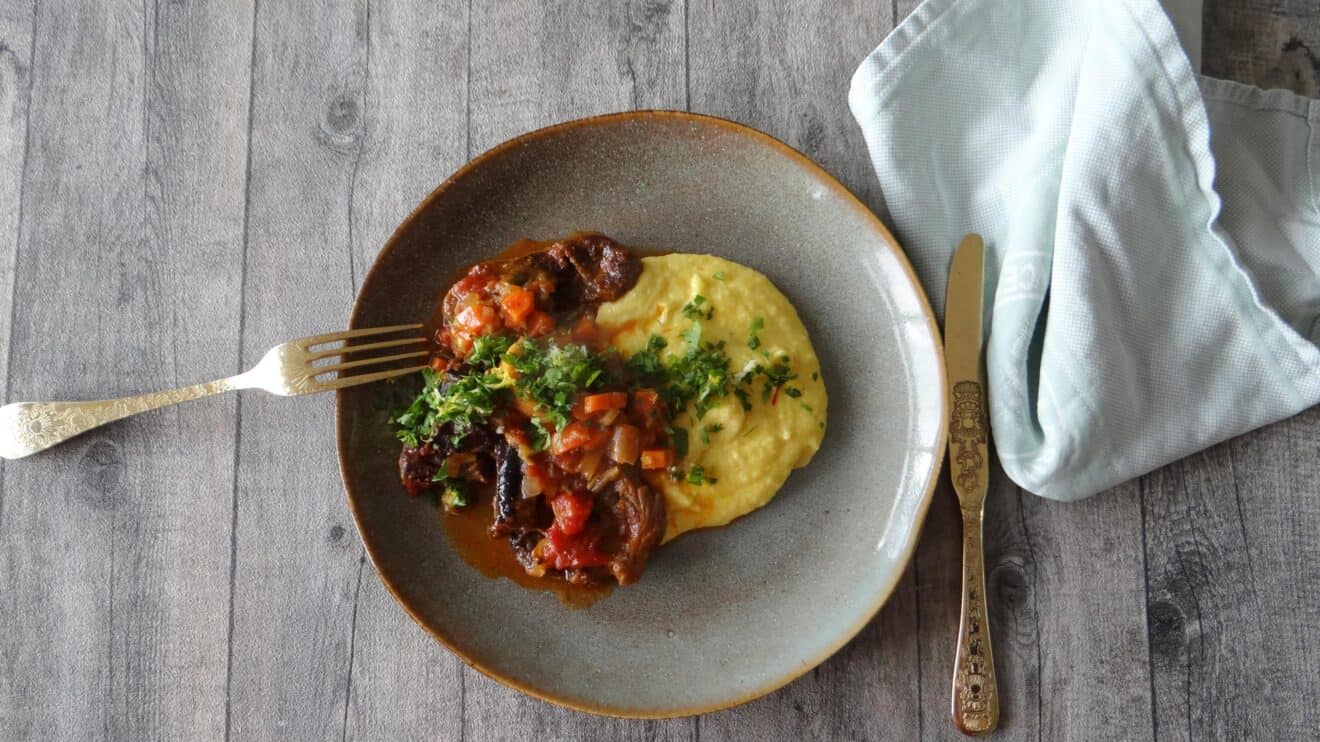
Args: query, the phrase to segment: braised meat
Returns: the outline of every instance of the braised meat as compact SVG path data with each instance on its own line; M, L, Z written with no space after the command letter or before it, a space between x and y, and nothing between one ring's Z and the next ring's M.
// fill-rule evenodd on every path
M532 575L556 577L581 585L636 582L665 533L665 499L643 478L643 469L666 470L676 461L668 408L655 389L601 338L593 320L598 303L618 299L634 286L641 271L641 259L601 235L577 235L527 255L477 264L447 291L441 305L442 320L427 386L412 407L397 418L405 444L399 462L401 476L410 494L438 493L447 511L472 507L479 496L473 485L490 483L491 538L506 539L520 564Z

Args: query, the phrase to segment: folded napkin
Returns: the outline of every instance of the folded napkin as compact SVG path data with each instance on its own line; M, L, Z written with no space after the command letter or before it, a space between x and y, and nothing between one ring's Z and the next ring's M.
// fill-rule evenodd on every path
M891 221L938 313L942 309L949 257L962 234L979 231L987 243L987 364L993 434L1004 470L1027 490L1062 501L1085 497L1245 431L1284 418L1320 402L1320 107L1315 100L1196 76L1165 11L1153 0L927 0L865 60L853 78L849 104L863 130Z

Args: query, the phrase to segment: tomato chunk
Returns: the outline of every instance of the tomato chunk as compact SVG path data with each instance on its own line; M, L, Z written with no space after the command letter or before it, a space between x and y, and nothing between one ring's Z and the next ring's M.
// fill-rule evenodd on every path
M546 561L556 569L560 570L607 565L610 557L599 548L599 534L587 530L575 536L563 533L557 521L547 531L547 538L544 544L542 553Z
M656 469L665 469L673 465L674 461L672 449L650 449L642 452L640 462L643 469L653 470Z
M592 510L593 502L592 498L587 492L565 492L558 495L551 500L551 506L555 516L555 523L563 534L573 536L582 532L585 528Z
M501 301L500 306L505 317L511 324L520 325L535 309L535 299L532 293L518 286L512 286Z
M589 415L609 410L622 409L628 405L628 392L608 392L586 396L583 402L584 411Z

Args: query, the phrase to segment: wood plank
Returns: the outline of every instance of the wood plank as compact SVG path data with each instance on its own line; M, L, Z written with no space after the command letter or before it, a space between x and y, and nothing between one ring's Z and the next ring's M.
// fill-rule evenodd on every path
M343 737L356 601L365 570L358 541L345 535L353 530L334 456L331 394L292 399L250 393L241 398L235 521L230 679L226 732L238 739L338 739ZM349 236L354 167L362 138L367 28L366 3L310 11L289 3L260 3L256 8L253 51L248 218L242 335L243 362L252 363L277 342L344 326L354 293Z
M1134 482L1078 503L1059 503L1023 493L1019 503L1025 542L1035 562L1036 580L1033 589L1038 622L1040 665L1038 682L1039 732L1044 739L1143 739L1153 734L1148 688L1141 685L1148 668L1139 492Z
M1266 88L1285 88L1310 97L1320 96L1320 0L1205 0L1203 29L1204 35L1204 53L1203 72L1211 76L1251 83Z
M467 160L467 0L446 0L439 9L429 2L407 1L369 5L361 103L362 135L358 140L351 194L349 237L356 288L381 246L398 224L432 189ZM347 706L343 739L456 739L462 737L463 664L409 618L366 562L357 599L355 631L350 646ZM344 539L357 543L350 524Z
M811 157L867 203L877 202L879 191L860 132L847 105L848 88L855 68L893 28L893 14L890 5L862 0L795 2L791 0L759 0L740 4L705 1L692 2L689 9L689 82L691 110L738 120L775 136Z
M685 108L683 38L684 21L682 0L657 0L612 4L575 0L565 2L474 0L472 10L471 70L470 93L471 110L470 135L473 155L529 130L570 119L623 110L654 108ZM518 29L515 43L508 29Z
M1248 688L1257 688L1263 669L1259 664L1264 648L1258 596L1251 575L1243 522L1234 502L1236 491L1229 445L1221 445L1142 478L1142 496L1146 526L1152 705L1161 737L1172 739L1238 739L1258 735L1267 739L1282 739L1275 724L1279 714L1293 711L1272 698L1268 708L1246 695Z
M1250 737L1282 739L1312 737L1320 715L1314 705L1315 632L1320 613L1310 592L1320 581L1320 552L1313 535L1320 526L1320 506L1315 502L1320 408L1297 417L1244 436L1170 466L1142 480L1147 565L1151 700L1160 737L1175 739ZM1320 0L1207 0L1204 20L1206 73L1264 87L1283 87L1308 96L1320 95L1320 23Z
M1320 414L1318 407L1286 421L1229 442L1228 449L1234 504L1239 508L1243 547L1237 559L1246 563L1246 580L1251 585L1255 600L1243 617L1247 623L1258 622L1262 651L1250 656L1252 671L1248 677L1220 676L1237 698L1268 699L1267 711L1280 739L1302 739L1313 735L1320 722L1313 685L1320 652L1316 646L1320 633L1320 604L1315 599L1315 589L1320 583L1320 542L1315 538L1320 522ZM1235 641L1234 635L1225 635L1224 642ZM1236 625L1225 630L1236 633Z
M863 2L788 2L764 0L746 3L692 2L688 9L689 92L692 110L744 122L786 141L814 159L865 200L874 201L878 192L859 131L847 108L847 91L852 71L893 26L892 7ZM910 571L879 616L844 650L811 673L770 696L735 709L699 719L701 739L845 738L854 739L911 738L921 727L918 680L925 667L918 663L916 595Z
M32 77L34 23L36 10L31 4L0 7L0 297L13 297L14 270L21 230L21 186L27 151L29 100ZM10 306L0 299L0 360L0 364L7 363L11 322Z
M246 18L208 9L172 6L145 18L140 3L70 2L38 5L20 253L15 284L14 352L7 382L11 399L94 398L160 388L233 372L236 344L246 94L241 84L246 74ZM7 630L0 642L4 738L191 738L221 735L223 722L229 499L233 456L233 398L216 398L127 420L5 469L5 513L0 529L0 584L5 584Z
M666 0L609 4L580 0L550 3L532 0L476 0L472 3L470 147L473 155L527 130L581 116L634 108L684 108L683 2ZM567 740L688 739L695 729L691 720L633 722L586 715L527 698L468 668L465 673L464 733L471 739L562 739Z

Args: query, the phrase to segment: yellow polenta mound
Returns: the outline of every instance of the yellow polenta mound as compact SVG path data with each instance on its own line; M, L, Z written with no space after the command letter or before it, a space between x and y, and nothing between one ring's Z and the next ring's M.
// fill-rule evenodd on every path
M825 430L827 398L818 360L807 333L792 304L762 273L713 255L673 254L642 259L644 268L636 285L621 300L601 305L596 319L602 327L618 330L612 343L628 356L644 350L653 334L669 343L663 354L683 353L694 322L699 322L701 341L724 342L736 388L744 390L750 411L736 395L723 398L698 421L690 408L673 423L689 431L689 450L682 467L700 466L712 483L692 484L660 472L650 472L649 480L665 494L668 514L665 541L692 529L723 525L770 502L793 468L805 466L820 446ZM797 377L783 385L769 402L761 376L741 385L735 379L758 364L785 363ZM682 310L702 296L696 307L710 313L709 318Z

